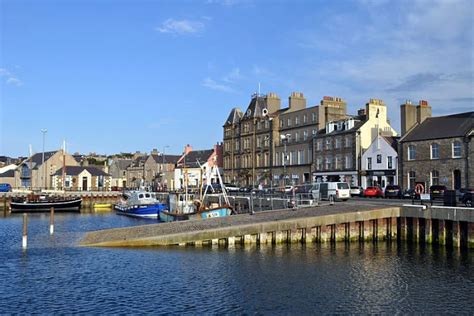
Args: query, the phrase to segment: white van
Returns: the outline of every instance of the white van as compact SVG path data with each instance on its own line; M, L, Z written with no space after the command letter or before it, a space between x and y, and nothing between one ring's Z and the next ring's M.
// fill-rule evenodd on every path
M347 182L322 182L320 183L315 183L312 188L311 191L314 199L329 200L331 196L334 200L338 199L344 201L348 200L350 197L350 188Z

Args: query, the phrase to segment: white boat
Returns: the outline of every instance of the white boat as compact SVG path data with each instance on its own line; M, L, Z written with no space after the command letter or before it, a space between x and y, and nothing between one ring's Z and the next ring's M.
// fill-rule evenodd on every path
M167 203L164 203L157 199L156 194L152 192L143 191L142 189L137 191L130 191L124 192L119 203L115 204L114 208L119 215L124 215L133 217L157 219L159 217L159 213L168 208Z

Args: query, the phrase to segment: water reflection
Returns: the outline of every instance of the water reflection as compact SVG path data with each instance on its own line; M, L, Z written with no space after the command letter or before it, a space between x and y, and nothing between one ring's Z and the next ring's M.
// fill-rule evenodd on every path
M274 246L269 245L227 248L210 247L126 248L77 248L77 243L85 231L150 223L111 214L57 214L55 235L49 236L49 216L30 215L28 251L21 251L21 216L13 216L0 220L1 253L0 276L0 314L9 312L28 313L249 313L276 314L358 313L474 313L473 298L472 251L460 253L459 250L402 243L298 244Z

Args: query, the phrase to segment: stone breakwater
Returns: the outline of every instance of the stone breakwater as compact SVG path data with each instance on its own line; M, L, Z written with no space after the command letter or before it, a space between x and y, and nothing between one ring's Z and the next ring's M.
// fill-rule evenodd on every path
M223 218L154 224L90 232L80 241L81 246L103 246L107 247L168 246L176 245L185 246L219 245L231 247L236 244L270 244L301 242L319 242L401 240L441 244L463 248L474 248L474 211L462 208L430 208L409 206L385 207L370 205L360 205L341 204L330 206L324 206L259 212L253 215L243 214Z

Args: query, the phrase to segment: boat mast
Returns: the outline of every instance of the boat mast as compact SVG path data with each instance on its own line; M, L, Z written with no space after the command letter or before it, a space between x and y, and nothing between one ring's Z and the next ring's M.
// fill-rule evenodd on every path
M66 167L66 142L67 141L63 140L63 158L62 175L62 189L64 192L65 194L65 185Z

